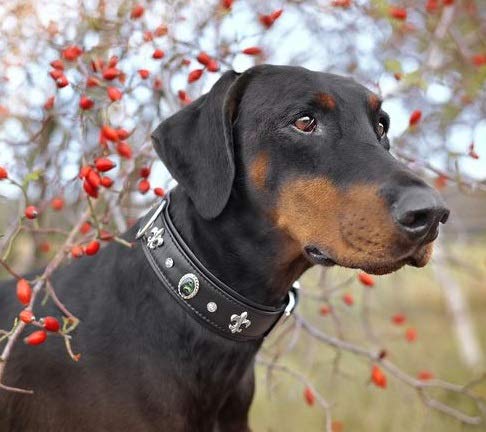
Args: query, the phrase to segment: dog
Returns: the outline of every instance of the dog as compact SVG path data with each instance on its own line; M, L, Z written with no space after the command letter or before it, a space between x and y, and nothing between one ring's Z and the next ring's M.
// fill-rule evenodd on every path
M377 274L391 273L405 265L421 267L428 263L440 223L446 223L449 212L439 194L389 153L389 117L382 109L379 97L352 79L298 67L261 65L241 73L225 72L209 92L161 123L152 134L154 149L179 184L171 191L168 213L173 224L200 265L249 304L271 308L285 304L291 285L312 265L337 265ZM254 392L254 360L264 336L240 341L214 331L176 300L177 290L170 292L155 271L149 255L160 250L160 231L148 231L141 241L136 240L148 218L137 222L123 237L135 244L132 249L113 242L93 257L83 257L56 271L51 281L58 294L81 322L74 334L73 345L83 356L78 363L67 360L63 339L54 337L36 348L17 343L5 370L4 384L35 390L33 396L0 391L0 432L155 431L249 432L248 415ZM14 282L5 283L0 291L0 328L9 328L20 308L14 294ZM251 320L251 315L233 315L228 328L237 335ZM37 305L37 314L60 315L50 301L45 306Z

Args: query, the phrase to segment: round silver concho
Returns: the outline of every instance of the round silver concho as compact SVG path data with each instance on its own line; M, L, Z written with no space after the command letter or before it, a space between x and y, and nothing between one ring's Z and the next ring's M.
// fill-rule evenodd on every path
M181 277L178 284L178 292L181 297L186 300L193 298L197 293L199 289L199 281L197 277L192 273L188 273Z
M165 267L168 268L172 268L174 264L173 259L169 257L165 260Z
M212 313L216 312L217 308L217 304L214 302L209 302L207 305L207 310L211 313Z

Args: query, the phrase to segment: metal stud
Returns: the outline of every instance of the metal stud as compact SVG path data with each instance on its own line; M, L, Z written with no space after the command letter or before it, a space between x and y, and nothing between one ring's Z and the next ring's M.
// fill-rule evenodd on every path
M217 304L214 302L209 302L207 305L207 310L211 313L212 313L216 312L217 308Z
M168 268L172 268L174 264L173 259L169 257L165 260L165 267Z

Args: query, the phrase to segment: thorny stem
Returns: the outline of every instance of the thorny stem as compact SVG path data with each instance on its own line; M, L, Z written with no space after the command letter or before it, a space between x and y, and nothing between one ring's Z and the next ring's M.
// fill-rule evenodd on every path
M7 361L10 356L14 346L26 326L24 322L19 322L19 323L13 332L8 336L6 344L0 356L0 388L27 394L32 394L33 390L28 390L9 387L2 383L5 369ZM37 295L44 286L51 275L63 261L66 254L65 247L61 247L50 263L46 267L42 275L36 281L32 289L32 295L30 303L26 308L28 310L32 310ZM92 211L94 211L94 205L90 209L86 210L77 223L72 229L66 239L65 244L71 244L82 225L90 216Z

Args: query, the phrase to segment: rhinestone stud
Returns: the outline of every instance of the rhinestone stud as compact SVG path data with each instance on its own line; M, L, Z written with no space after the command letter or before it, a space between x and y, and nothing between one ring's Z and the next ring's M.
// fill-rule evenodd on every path
M174 264L173 259L169 257L165 260L165 267L168 268L172 268Z
M207 310L211 313L212 313L216 312L217 308L217 304L214 302L209 302L207 305Z

